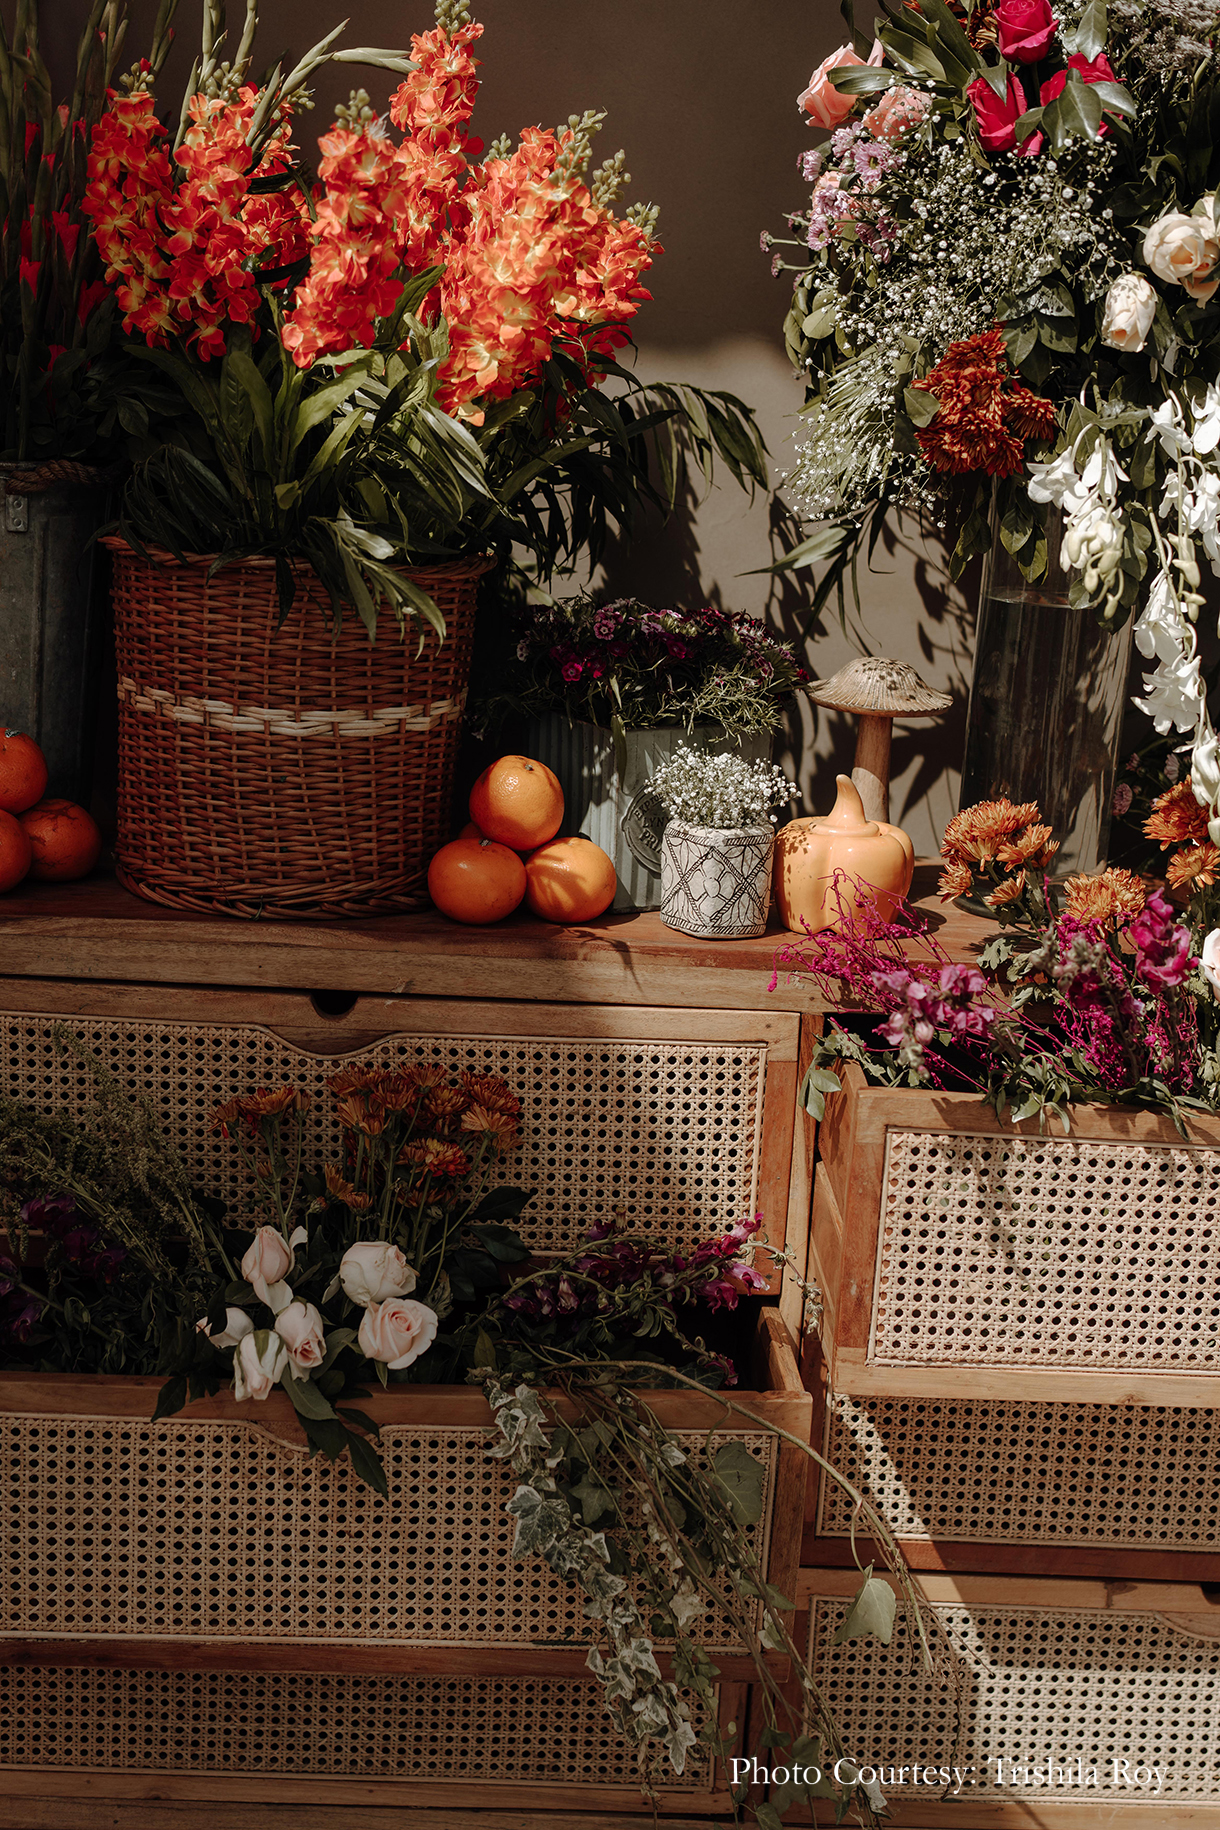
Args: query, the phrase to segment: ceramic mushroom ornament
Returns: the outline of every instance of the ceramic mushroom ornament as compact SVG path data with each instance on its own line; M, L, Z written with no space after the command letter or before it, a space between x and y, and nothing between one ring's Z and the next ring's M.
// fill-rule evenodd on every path
M910 665L891 659L864 656L847 664L828 680L814 682L807 691L814 703L858 715L859 723L852 779L859 793L866 819L887 822L889 815L889 785L892 727L894 719L927 716L945 711L952 702L949 695L930 689Z
M838 775L836 804L828 817L794 820L776 834L772 889L782 924L790 930L816 932L832 927L847 927L865 905L875 907L886 922L893 919L897 902L910 891L915 853L909 836L898 827L866 818L860 795L850 777Z

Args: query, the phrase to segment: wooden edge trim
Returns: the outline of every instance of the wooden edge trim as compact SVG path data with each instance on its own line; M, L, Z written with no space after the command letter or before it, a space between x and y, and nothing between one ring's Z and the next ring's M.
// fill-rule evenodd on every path
M834 1390L848 1396L959 1399L964 1395L977 1399L1091 1403L1130 1407L1170 1407L1220 1409L1220 1372L1143 1372L1118 1369L1094 1371L958 1364L920 1365L868 1365L861 1350L840 1347L833 1360Z
M1220 1637L1220 1601L1210 1602L1206 1590L1197 1584L1019 1576L916 1572L915 1581L929 1602L956 1604L1027 1606L1184 1614L1213 1618ZM860 1573L855 1569L801 1568L797 1599L805 1605L817 1599L851 1597L860 1589ZM897 1590L896 1579L882 1570L875 1572Z

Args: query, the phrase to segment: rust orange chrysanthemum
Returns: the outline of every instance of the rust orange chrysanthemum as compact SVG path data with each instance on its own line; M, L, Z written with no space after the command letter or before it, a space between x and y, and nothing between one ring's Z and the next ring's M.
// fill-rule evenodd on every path
M1001 845L1023 829L1036 825L1041 817L1037 803L1015 804L1006 799L978 803L961 811L945 827L940 854L947 859L961 859L984 863L996 858Z
M1026 873L1024 869L1020 869L1011 877L997 885L984 899L987 905L995 909L1017 901L1023 893L1026 882Z
M1220 850L1209 838L1178 851L1167 864L1165 872L1167 881L1175 888L1200 888L1214 886L1220 866Z
M1003 841L997 846L996 860L1009 868L1026 867L1045 868L1059 848L1059 842L1053 839L1051 826L1043 824L1033 824Z
M1163 850L1175 845L1202 841L1208 837L1208 813L1194 797L1191 776L1187 776L1153 801L1150 816L1144 826L1144 835L1158 842Z
M955 858L942 870L938 883L938 893L941 900L950 900L969 894L973 887L973 873L968 862L959 858Z
M1001 331L994 329L951 344L943 358L922 378L911 383L914 390L932 394L940 404L934 420L915 431L923 455L935 469L958 474L977 471L1000 477L1016 474L1024 463L1023 441L1050 436L1057 424L1054 403L1034 394L1019 381L1008 359Z
M1147 888L1133 872L1119 867L1111 867L1096 875L1077 875L1069 878L1064 886L1065 912L1078 921L1110 920L1123 921L1137 917L1146 905Z

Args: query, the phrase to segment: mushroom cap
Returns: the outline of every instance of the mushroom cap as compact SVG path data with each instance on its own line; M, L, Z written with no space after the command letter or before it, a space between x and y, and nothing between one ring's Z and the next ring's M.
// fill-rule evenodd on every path
M952 695L932 690L910 665L894 659L865 656L851 661L828 680L813 682L806 690L815 703L857 714L879 716L918 716L942 712L952 704Z

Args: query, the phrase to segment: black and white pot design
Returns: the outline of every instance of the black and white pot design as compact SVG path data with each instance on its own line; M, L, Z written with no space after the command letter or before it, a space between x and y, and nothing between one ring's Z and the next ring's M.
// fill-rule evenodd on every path
M729 939L757 937L765 931L769 910L774 829L769 825L753 828L721 829L698 827L670 819L661 838L661 920L670 927L696 937Z

